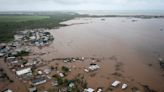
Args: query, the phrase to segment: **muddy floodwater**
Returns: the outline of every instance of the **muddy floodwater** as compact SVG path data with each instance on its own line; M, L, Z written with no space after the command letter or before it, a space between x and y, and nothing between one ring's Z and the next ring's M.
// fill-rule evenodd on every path
M62 23L67 24L70 26L62 27L57 29L47 30L53 34L55 39L53 43L48 47L41 49L35 49L35 52L44 52L48 54L42 55L42 58L48 61L54 58L73 57L90 57L101 58L101 62L96 63L101 67L96 73L94 77L90 77L89 74L85 73L83 70L84 67L88 67L90 61L82 63L78 62L73 63L73 66L77 67L75 70L74 68L69 76L70 78L80 72L84 73L85 77L88 82L88 86L93 88L102 87L106 88L110 86L112 81L119 80L124 83L128 83L129 87L136 86L140 88L142 84L143 85L147 85L151 88L159 92L164 92L164 71L160 67L158 60L159 57L164 58L164 19L151 19L129 18L122 18L116 17L118 18L78 18L68 21ZM122 74L119 76L115 76L114 73ZM120 92L118 88L113 92ZM128 89L125 91L130 92Z

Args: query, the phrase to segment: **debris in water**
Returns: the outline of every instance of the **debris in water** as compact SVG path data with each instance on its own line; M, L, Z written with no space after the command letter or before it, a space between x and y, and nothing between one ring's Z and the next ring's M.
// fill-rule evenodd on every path
M152 89L147 85L142 85L144 89L144 92L158 92Z

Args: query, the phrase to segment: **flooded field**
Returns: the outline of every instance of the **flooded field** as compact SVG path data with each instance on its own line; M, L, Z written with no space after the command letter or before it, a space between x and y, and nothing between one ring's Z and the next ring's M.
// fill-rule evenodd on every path
M130 92L130 88L137 87L142 90L142 85L148 85L152 89L156 90L158 92L164 92L164 87L163 89L164 81L164 73L159 64L158 59L159 57L164 58L164 19L146 19L126 18L122 18L116 17L118 18L81 18L68 21L62 23L70 25L71 26L62 27L58 29L46 30L52 33L55 39L53 43L49 46L42 49L33 48L35 53L47 53L41 56L45 61L49 61L55 58L76 57L90 57L97 58L101 61L96 63L102 68L90 74L84 72L84 68L89 66L88 65L94 61L88 60L84 62L77 62L68 64L61 61L57 61L48 63L50 65L55 65L57 62L60 66L65 65L70 67L74 67L68 77L69 78L75 77L79 73L83 73L88 83L88 86L94 88L101 87L108 88L114 80L119 80L124 83L127 83L129 87L125 92ZM119 88L112 92L122 92Z

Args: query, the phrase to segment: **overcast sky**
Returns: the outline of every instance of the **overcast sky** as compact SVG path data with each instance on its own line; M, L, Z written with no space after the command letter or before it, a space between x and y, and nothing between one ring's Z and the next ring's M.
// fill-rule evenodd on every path
M14 11L18 10L20 11L24 10L33 11L38 11L43 10L41 11L52 10L164 10L164 0L0 0L0 11L10 11L14 10Z

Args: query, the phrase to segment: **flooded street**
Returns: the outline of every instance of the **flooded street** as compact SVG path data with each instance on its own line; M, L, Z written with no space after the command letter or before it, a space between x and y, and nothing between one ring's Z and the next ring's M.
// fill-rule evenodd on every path
M15 72L13 72L9 69L7 65L4 61L0 59L0 63L1 67L2 67L9 77L13 82L14 83L8 83L7 86L5 86L1 88L0 89L5 89L10 88L14 90L14 92L27 92L28 90L25 84L23 83L22 82L22 81L15 77L17 76L13 73Z
M46 60L50 60L54 58L73 57L91 57L102 58L101 62L99 62L101 69L97 71L95 76L91 78L88 74L84 74L88 82L89 87L97 88L99 86L107 88L110 86L111 82L117 79L123 82L127 82L131 86L136 86L140 87L142 85L147 85L151 88L156 90L159 92L164 92L163 84L164 86L164 79L163 75L164 73L160 67L158 60L158 56L164 57L164 31L160 30L164 28L164 19L146 19L124 18L79 18L81 19L76 19L64 22L62 23L71 25L57 29L47 30L54 35L55 39L52 45L48 47L41 49L42 50L35 49L35 52L43 52L48 53L41 57ZM71 76L75 75L79 73L84 73L83 68L88 66L90 62L80 63L78 62L72 65L78 68L71 71ZM117 72L121 74L121 78L112 74ZM120 64L118 70L117 68L117 64Z

